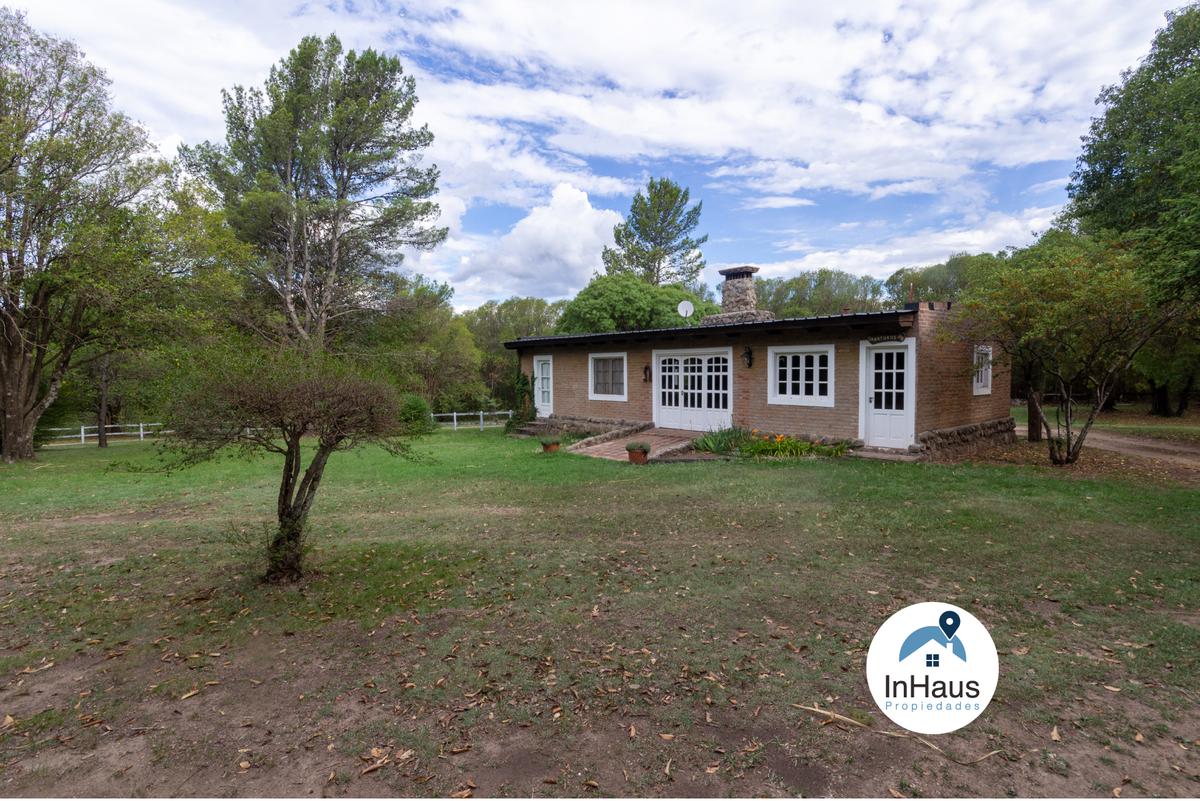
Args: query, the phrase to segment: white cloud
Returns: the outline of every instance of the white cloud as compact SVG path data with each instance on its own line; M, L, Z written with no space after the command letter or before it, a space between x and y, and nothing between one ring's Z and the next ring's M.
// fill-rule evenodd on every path
M547 203L535 207L502 236L497 237L453 232L444 246L435 252L416 255L405 266L452 283L456 289L455 304L460 308L469 308L487 300L519 295L534 295L549 298L565 297L578 292L602 266L600 255L604 246L612 244L612 228L623 219L613 211L594 208L585 192L566 183L555 187Z
M903 267L922 266L942 262L955 253L997 252L1008 247L1020 247L1031 243L1037 235L1049 228L1059 210L1057 206L1028 208L1013 214L995 212L987 215L978 226L930 229L894 236L876 243L862 244L836 249L821 249L798 243L792 248L805 254L798 258L758 264L761 277L789 277L801 271L834 268L855 274L883 278ZM717 271L732 264L710 264L706 270L710 281L718 280Z
M810 199L792 196L771 195L748 199L741 206L745 209L776 209L802 207L815 205L814 201Z
M1048 180L1037 183L1030 186L1024 190L1024 194L1039 194L1051 192L1060 192L1066 189L1069 182L1069 178L1063 177Z

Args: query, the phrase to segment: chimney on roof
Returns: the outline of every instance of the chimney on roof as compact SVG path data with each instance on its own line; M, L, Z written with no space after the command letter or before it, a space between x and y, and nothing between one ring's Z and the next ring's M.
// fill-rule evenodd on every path
M756 289L754 275L759 269L749 264L725 269L718 271L725 279L722 285L722 310L720 314L710 315L702 320L701 325L721 325L746 322L761 322L774 320L772 312L757 309Z

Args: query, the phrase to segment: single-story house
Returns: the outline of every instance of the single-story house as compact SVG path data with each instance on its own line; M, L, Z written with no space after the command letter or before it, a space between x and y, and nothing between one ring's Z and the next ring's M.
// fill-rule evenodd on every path
M521 370L531 377L537 417L620 424L652 423L663 428L706 431L735 426L816 439L859 440L868 447L920 450L961 449L986 440L1012 441L1008 371L993 370L991 345L950 341L937 335L938 326L950 313L948 302L921 302L886 311L781 319L757 308L753 266L723 269L722 312L703 319L699 325L629 331L525 337L504 344L519 353Z

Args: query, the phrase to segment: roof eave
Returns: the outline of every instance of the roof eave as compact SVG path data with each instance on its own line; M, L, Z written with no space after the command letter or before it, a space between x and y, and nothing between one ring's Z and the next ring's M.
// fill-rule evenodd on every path
M723 325L649 329L619 332L610 332L523 338L502 343L506 349L516 349L535 346L558 346L634 340L646 341L704 334L718 334L735 335L745 333L770 333L774 331L799 330L819 330L826 327L852 328L869 326L876 327L894 322L897 333L912 327L915 322L916 310L903 309L889 311L788 319L746 323L734 323Z

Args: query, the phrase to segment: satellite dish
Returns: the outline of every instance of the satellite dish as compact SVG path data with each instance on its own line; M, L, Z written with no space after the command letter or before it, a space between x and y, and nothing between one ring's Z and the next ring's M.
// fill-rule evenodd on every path
M694 307L691 301L683 300L677 305L677 310L680 316L684 318L690 317L694 312Z

